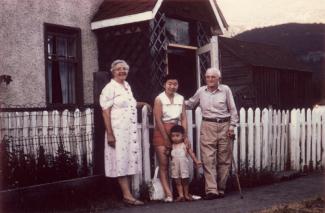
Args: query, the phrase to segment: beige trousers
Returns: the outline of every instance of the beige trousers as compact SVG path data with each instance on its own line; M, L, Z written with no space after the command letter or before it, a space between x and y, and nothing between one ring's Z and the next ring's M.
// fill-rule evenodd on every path
M231 166L232 158L232 141L227 137L227 133L230 126L230 122L218 123L214 122L202 121L201 127L200 138L200 142L201 158L203 163L205 182L205 192L218 194L219 193L224 193L226 186L227 179L229 174L229 170Z

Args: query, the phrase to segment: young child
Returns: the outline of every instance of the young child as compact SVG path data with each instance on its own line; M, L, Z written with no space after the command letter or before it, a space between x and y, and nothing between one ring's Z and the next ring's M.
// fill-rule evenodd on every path
M189 193L189 162L188 155L190 156L197 167L201 166L202 162L198 160L193 152L193 150L184 143L184 137L185 131L183 127L179 125L176 125L170 129L170 136L172 143L172 149L171 154L172 158L171 165L171 173L172 173L171 177L175 180L176 186L178 193L178 198L174 201L183 201L187 200L189 201L194 199Z

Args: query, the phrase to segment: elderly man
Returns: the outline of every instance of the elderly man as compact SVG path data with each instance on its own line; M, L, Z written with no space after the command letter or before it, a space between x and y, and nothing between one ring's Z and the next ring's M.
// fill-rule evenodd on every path
M205 73L206 86L200 87L194 95L185 103L190 109L198 105L201 107L203 117L202 120L200 136L200 141L201 159L203 163L205 182L205 190L206 194L204 198L210 200L224 197L225 188L232 160L232 137L234 134L234 129L238 120L238 116L233 96L230 88L226 85L220 84L221 73L219 69L215 68L209 68Z

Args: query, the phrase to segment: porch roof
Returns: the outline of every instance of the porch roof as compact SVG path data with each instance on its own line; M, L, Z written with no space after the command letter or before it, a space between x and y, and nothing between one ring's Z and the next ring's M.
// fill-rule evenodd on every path
M115 26L132 23L150 20L154 18L157 12L161 7L162 3L165 1L182 3L186 4L191 1L196 2L208 2L213 12L216 21L222 33L229 27L220 9L217 4L216 0L104 0L92 20L91 27L92 30Z
M284 48L274 45L243 41L231 38L219 37L219 43L221 49L226 49L238 58L247 63L254 66L275 68L285 70L294 70L298 71L311 72L311 70L305 65L298 61L298 59L288 50Z

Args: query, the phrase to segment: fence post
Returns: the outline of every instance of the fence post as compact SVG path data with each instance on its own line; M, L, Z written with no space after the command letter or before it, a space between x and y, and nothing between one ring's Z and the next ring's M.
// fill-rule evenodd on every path
M240 171L246 171L246 124L246 113L244 108L241 108L240 111L240 120L239 124L240 128L240 141L239 139L240 145L240 150L239 148L240 156L240 168L239 166Z
M301 154L301 170L304 171L306 167L307 163L306 162L306 124L305 119L306 121L305 113L305 109L301 109L300 114L300 126L301 131L300 132L300 136Z
M268 136L269 130L269 113L268 109L264 108L262 112L262 148L263 152L262 159L262 169L265 170L269 170L269 160L268 162L269 156L269 144L268 139L269 141L269 134Z
M281 130L280 147L280 166L279 170L282 171L285 169L285 157L284 159L285 153L285 142L286 142L285 138L286 130L285 131L286 125L285 127L286 119L286 114L284 110L282 110L281 117L281 124L280 126Z
M316 169L317 163L317 116L318 116L316 111L315 108L312 111L312 144L311 148L312 152L311 159L312 157L312 169Z
M317 108L316 108L313 110L315 114L315 123L316 133L315 137L316 141L316 155L315 168L318 169L320 168L321 156L321 123L321 119L320 121L321 115L321 111Z
M86 133L85 131L86 144L87 162L88 168L91 168L90 171L90 175L94 174L93 173L93 167L92 169L91 167L93 160L93 151L92 144L94 139L93 134L93 125L92 127L93 121L93 113L92 109L88 108L85 110L86 118Z
M321 113L321 124L322 140L322 159L321 157L322 161L322 169L324 169L325 167L325 111L324 109Z
M255 150L254 143L254 117L252 108L249 108L247 114L248 135L247 148L247 165L249 170L252 169L254 169L254 148Z
M277 130L276 141L276 150L275 154L276 162L276 171L280 171L281 170L280 165L281 167L281 133L282 135L281 128L281 111L279 110L277 110L276 117L277 117L276 121L277 121L275 125Z
M24 112L23 115L23 136L22 140L19 140L16 142L20 143L24 143L25 139L27 141L30 136L30 130L29 132L30 124L30 113L28 112ZM27 153L27 146L26 146L23 144L18 144L23 146L24 153Z
M24 141L23 132L23 113L19 112L17 112L15 113L16 123L16 127L17 129L15 134L16 134L15 136L19 144L19 141Z
M311 154L312 146L312 137L311 116L311 109L308 108L307 111L307 133L306 150L306 162L309 169L312 169L312 158Z
M291 116L290 133L290 162L291 168L294 170L299 170L298 165L300 165L296 162L298 153L296 153L297 148L295 147L298 146L299 146L297 138L297 136L299 133L297 129L298 119L297 110L295 109L294 108L291 112Z
M268 126L268 158L267 160L269 169L270 169L271 172L272 170L272 151L273 135L273 111L271 107L269 110L268 108L268 123L269 121Z
M151 177L150 157L150 151L149 132L149 125L148 114L148 110L147 106L144 106L142 109L142 137L143 141L142 144L143 162L143 170L144 182L146 183L150 181Z
M202 116L201 109L200 107L197 107L195 111L196 130L196 155L198 159L201 159L200 146L200 132L202 120Z
M188 130L187 130L189 142L192 148L193 146L193 121L192 110L186 110L187 122L187 126ZM192 180L193 176L193 166L191 166L190 169L190 177ZM190 162L192 162L192 160L190 157ZM189 165L193 165L192 163Z
M261 111L258 107L255 111L255 154L254 152L255 158L255 169L259 172L261 169L261 146L262 142L261 137Z

